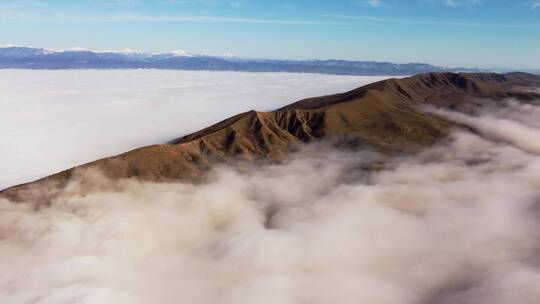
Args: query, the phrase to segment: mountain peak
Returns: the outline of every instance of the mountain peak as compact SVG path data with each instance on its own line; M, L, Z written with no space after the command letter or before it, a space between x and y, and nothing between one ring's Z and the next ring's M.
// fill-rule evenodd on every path
M191 57L195 56L195 55L188 52L184 50L175 50L168 53L163 53L166 54L170 54L175 57Z

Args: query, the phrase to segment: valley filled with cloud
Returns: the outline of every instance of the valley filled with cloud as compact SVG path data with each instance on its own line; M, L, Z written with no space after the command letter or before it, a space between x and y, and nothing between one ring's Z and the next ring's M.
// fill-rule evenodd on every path
M540 136L540 126L536 120L540 107L534 103L522 104L511 100L494 107L487 107L475 115L426 109L468 128L458 128L446 139L420 153L407 156L387 156L370 150L338 151L324 143L307 145L282 163L239 169L222 167L213 170L207 183L197 185L178 183L161 184L131 180L109 180L96 171L80 172L80 178L95 186L91 193L75 178L49 206L30 201L23 204L0 200L0 267L5 273L0 279L0 296L6 304L35 303L45 304L84 303L290 303L473 304L535 303L540 296L540 263L538 256L540 249L540 148L533 141Z
M2 175L0 177L0 188L30 181L84 163L146 145L164 143L170 140L196 131L236 114L253 109L264 111L273 110L302 98L342 92L388 77L355 76L338 76L306 74L214 72L159 71L155 70L102 71L90 70L70 71L0 70L0 90L2 94L0 101L0 127L2 138L0 145Z

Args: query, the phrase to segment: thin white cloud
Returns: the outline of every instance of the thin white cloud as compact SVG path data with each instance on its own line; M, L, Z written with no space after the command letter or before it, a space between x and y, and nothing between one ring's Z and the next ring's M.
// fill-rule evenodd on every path
M94 5L99 8L103 8L110 9L112 8L117 9L131 9L135 7L139 6L143 4L143 0L109 0L105 1L96 1L91 4Z
M263 24L268 24L309 25L324 24L323 22L312 20L298 20L276 19L252 18L231 17L221 16L155 16L133 15L126 15L124 16L121 15L117 16L87 16L61 17L58 19L69 21L69 20L80 21L92 21L115 22L192 22L206 22L229 23L240 23Z
M370 0L366 2L368 3L368 4L373 7L380 7L382 4L382 0Z
M537 2L533 2L531 5L531 9L536 10L538 8L540 8L540 1L535 1Z
M540 23L502 22L473 22L438 19L421 19L417 18L413 19L405 18L397 18L387 17L371 16L363 15L365 16L353 15L340 15L332 14L330 15L322 15L332 20L340 19L345 20L360 20L377 23L385 23L408 24L417 24L450 26L469 27L492 27L515 28L535 28L540 27Z
M149 15L134 13L121 13L106 15L87 15L74 11L55 12L53 11L33 10L22 11L18 9L7 9L0 10L0 22L13 20L18 21L72 22L185 22L208 23L233 23L256 24L293 25L329 25L352 26L371 26L383 23L416 24L437 25L471 27L490 27L523 28L540 27L540 23L506 22L481 22L437 19L403 18L330 14L321 16L327 18L295 19L283 19L238 17L214 15ZM447 6L456 7L466 5L478 5L484 2L480 0L461 1L455 0L444 0ZM380 0L371 0L364 2L374 7L380 7L386 5ZM236 7L241 6L239 1L227 2L229 6ZM532 4L531 9L535 9L540 6L540 1ZM352 21L361 21L367 21L362 23Z
M435 0L436 1L440 3L442 2L445 6L454 8L466 6L476 6L484 4L485 0ZM433 2L434 0L430 0Z
M337 22L326 22L315 20L278 19L254 18L233 17L223 16L187 15L178 15L156 16L133 14L101 15L58 14L28 13L22 13L18 11L5 11L0 11L0 18L5 21L9 20L26 21L63 21L86 22L201 22L224 23L268 24L306 25L335 24L340 24Z

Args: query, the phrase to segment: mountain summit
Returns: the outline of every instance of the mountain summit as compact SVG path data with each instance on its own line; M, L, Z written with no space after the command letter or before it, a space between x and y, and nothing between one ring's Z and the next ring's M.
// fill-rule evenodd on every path
M401 79L390 79L370 84L345 93L301 100L280 109L270 112L251 111L239 114L195 133L175 139L168 143L144 147L119 155L99 160L55 174L34 182L5 189L0 194L16 201L24 201L37 195L46 200L60 192L79 171L98 169L108 177L115 179L132 177L144 180L162 182L179 180L186 181L200 181L208 169L217 164L231 164L238 160L251 161L273 161L281 159L301 144L325 140L338 147L349 149L365 147L387 153L412 153L431 145L448 134L454 123L422 110L423 106L450 109L466 113L473 113L490 102L498 102L511 97L526 102L540 99L540 94L534 93L531 87L540 87L540 76L521 73L500 74L480 73L473 74L461 73L429 73ZM42 185L47 185L47 193L36 192Z

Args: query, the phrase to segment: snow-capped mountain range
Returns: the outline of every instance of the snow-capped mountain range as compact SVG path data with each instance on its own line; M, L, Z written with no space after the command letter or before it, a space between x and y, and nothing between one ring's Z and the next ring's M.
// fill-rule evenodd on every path
M142 52L133 50L111 51L100 51L78 48L63 50L56 50L40 48L13 46L1 46L0 51L0 68L33 69L139 69L143 68L158 69L190 70L233 71L264 72L285 72L353 75L408 75L429 72L479 71L478 69L456 68L450 68L421 63L398 64L387 62L335 60L288 60L266 59L253 59L241 58L229 55L214 55L194 54L183 51L176 51L161 53Z

